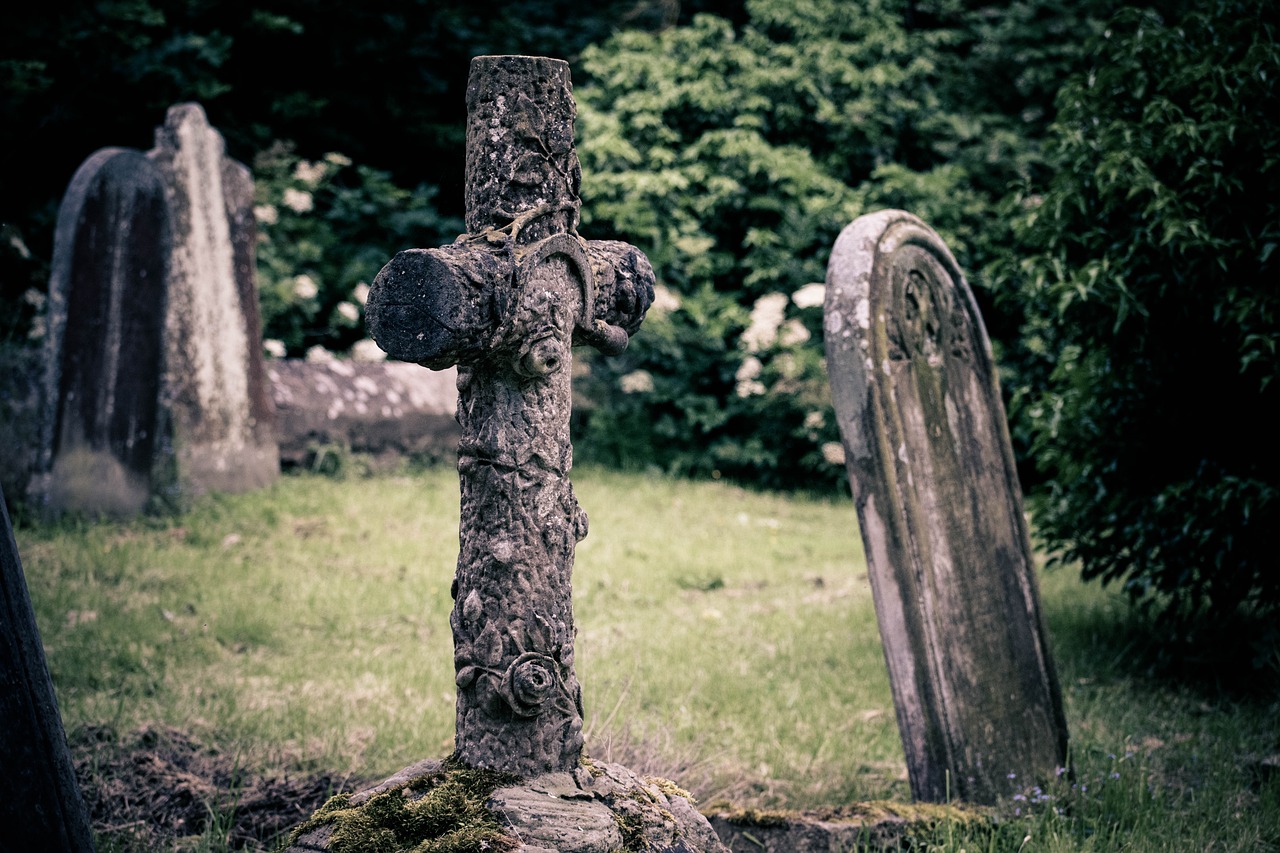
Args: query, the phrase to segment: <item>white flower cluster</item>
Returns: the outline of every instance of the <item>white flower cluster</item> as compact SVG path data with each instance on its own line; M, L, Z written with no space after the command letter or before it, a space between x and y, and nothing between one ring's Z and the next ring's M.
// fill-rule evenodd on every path
M826 442L821 446L821 450L824 460L828 463L834 466L843 466L846 461L845 451L843 445L838 442Z
M681 305L678 295L661 283L657 283L654 287L654 299L648 311L651 316L661 316L678 310Z
M791 300L797 307L802 309L822 306L825 299L825 283L808 283L792 294Z
M626 394L649 393L655 390L654 380L651 373L640 368L621 377L619 382L621 390Z
M302 183L314 187L321 181L328 171L328 164L324 162L312 162L305 160L300 160L295 167L293 178Z
M742 333L741 341L747 351L753 353L769 348L777 341L779 329L783 322L789 298L783 293L770 293L760 298L753 307L749 327Z
M766 393L766 387L759 379L763 371L763 365L759 358L750 356L744 360L735 375L737 397L745 398Z
M356 342L351 349L351 356L354 361L361 362L380 362L386 360L386 353L371 339L366 338Z
M307 300L315 298L318 294L319 288L316 282L309 276L305 274L300 274L295 277L294 281L293 292L296 297L303 300Z
M314 201L311 193L296 189L292 187L289 187L284 190L282 201L284 205L299 214L308 212L314 208Z

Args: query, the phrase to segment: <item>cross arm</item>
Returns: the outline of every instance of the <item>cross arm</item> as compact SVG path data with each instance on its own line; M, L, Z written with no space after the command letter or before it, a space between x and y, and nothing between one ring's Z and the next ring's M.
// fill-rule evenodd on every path
M584 300L584 312L575 325L574 343L590 345L610 355L623 352L653 301L655 275L644 253L621 241L587 241L561 234L528 246L518 246L502 232L489 231L481 235L463 235L456 243L437 249L411 249L400 252L379 272L370 289L365 315L371 336L391 357L436 369L473 362L491 352L503 321L516 304L524 267L546 255L550 248L575 256L589 299ZM574 242L579 248L575 253L565 240Z

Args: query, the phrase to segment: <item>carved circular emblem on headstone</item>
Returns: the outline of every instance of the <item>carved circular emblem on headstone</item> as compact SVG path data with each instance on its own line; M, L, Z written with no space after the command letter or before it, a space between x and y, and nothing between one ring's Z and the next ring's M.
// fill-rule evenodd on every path
M931 249L911 242L899 246L883 260L892 289L893 316L889 321L888 334L891 347L890 358L896 360L922 358L936 368L945 357L969 358L970 350L966 328L968 324L962 308L951 295L956 286L955 280Z

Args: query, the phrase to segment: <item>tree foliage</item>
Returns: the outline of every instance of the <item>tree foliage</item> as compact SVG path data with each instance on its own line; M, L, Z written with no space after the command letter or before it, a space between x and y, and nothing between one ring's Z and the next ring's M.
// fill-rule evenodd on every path
M1020 265L1003 267L1027 320L1022 332L1025 383L1017 412L1045 483L1035 506L1038 531L1063 559L1081 561L1086 576L1121 582L1130 595L1181 621L1208 611L1223 617L1244 609L1272 613L1280 604L1280 580L1270 535L1280 524L1280 459L1268 413L1278 401L1280 291L1275 251L1280 235L1280 18L1274 5L1260 0L1203 0L1181 15L1128 10L1113 19L1096 45L1091 67L1062 88L1052 139L1053 180L1021 194L1018 232L1027 253Z
M312 346L342 353L365 336L362 312L370 283L387 260L400 250L449 242L462 228L461 220L439 216L434 205L434 189L424 184L411 192L394 185L387 173L354 164L343 154L330 153L314 161L299 157L289 144L276 144L254 158L255 214L258 224L257 278L265 337L282 348L278 355L303 356Z
M300 157L319 162L327 152L341 152L357 164L383 173L399 188L438 187L432 205L444 216L462 215L466 80L471 56L490 53L536 53L575 58L584 46L622 27L661 27L704 7L735 11L735 0L696 0L677 5L661 0L601 0L586 7L571 0L550 0L505 6L500 14L469 0L368 0L358 3L319 3L293 0L66 0L54 8L37 3L9 4L0 31L0 155L7 167L0 202L0 305L31 319L20 298L26 290L46 288L58 202L77 167L95 150L108 145L147 149L170 104L198 100L227 142L230 155L247 164L279 142L291 143ZM0 332L18 336L28 323L15 322Z
M888 1L853 4L834 0L749 0L742 26L707 14L658 33L624 33L582 55L587 84L579 86L584 193L584 232L634 241L650 255L661 283L679 297L680 307L645 328L624 357L595 365L592 395L601 405L579 419L582 454L615 461L636 457L675 471L725 475L769 486L832 488L844 476L821 352L820 296L790 297L824 278L828 253L840 229L859 214L883 207L903 207L925 218L947 239L963 263L976 271L997 256L1011 238L995 211L1013 180L1031 178L1039 157L1036 140L1047 123L1051 96L1040 78L1020 82L996 99L974 73L997 66L995 36L1012 43L1056 20L1053 3L1019 3L1025 27L1002 27L1003 17L952 3L922 4ZM762 345L755 333L767 317L772 325Z

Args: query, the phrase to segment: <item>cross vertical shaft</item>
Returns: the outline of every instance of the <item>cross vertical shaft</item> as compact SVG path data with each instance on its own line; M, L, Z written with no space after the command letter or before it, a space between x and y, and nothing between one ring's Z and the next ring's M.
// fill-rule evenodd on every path
M530 776L576 767L583 746L581 688L573 671L575 632L571 595L574 548L587 532L587 517L576 502L570 481L571 346L586 342L608 354L622 351L653 299L653 272L642 252L624 243L582 240L576 232L581 174L573 143L574 106L567 63L552 58L503 56L474 58L468 89L466 233L447 248L403 251L385 266L370 289L367 316L371 335L391 356L437 368L458 364L461 506L459 559L452 591L457 697L456 753L464 764Z

